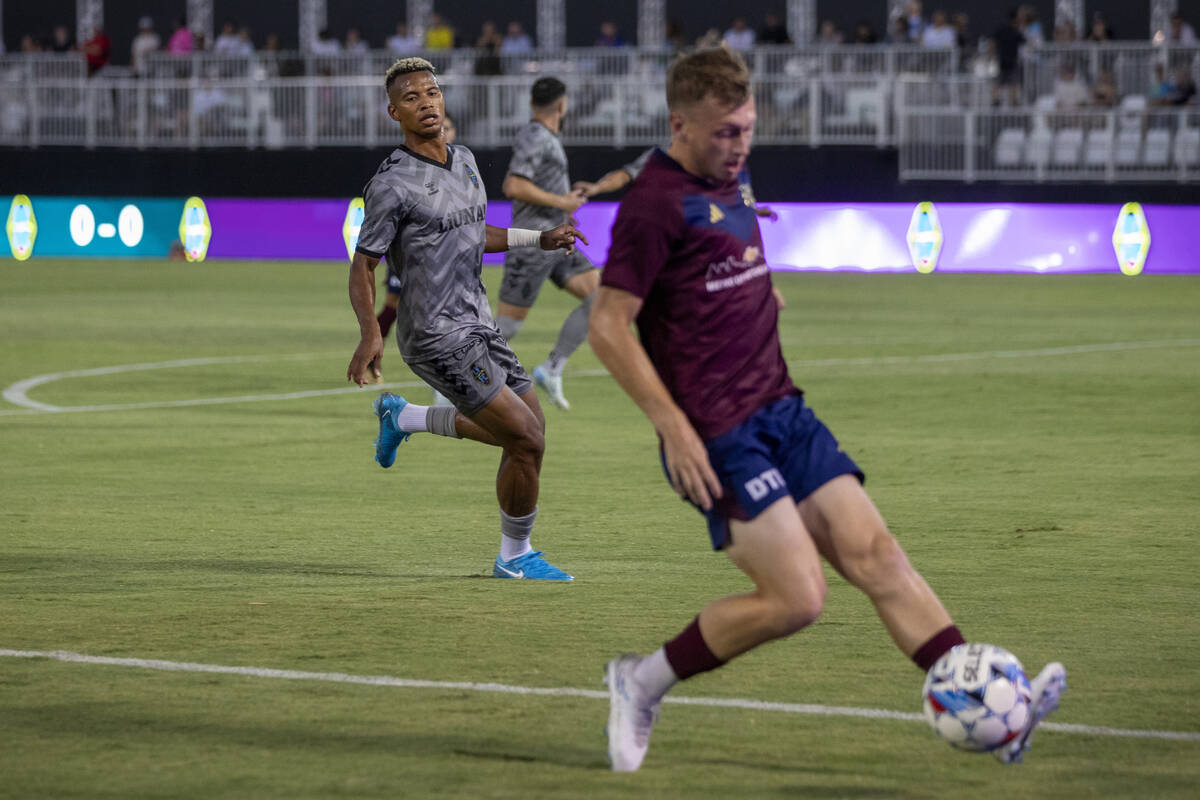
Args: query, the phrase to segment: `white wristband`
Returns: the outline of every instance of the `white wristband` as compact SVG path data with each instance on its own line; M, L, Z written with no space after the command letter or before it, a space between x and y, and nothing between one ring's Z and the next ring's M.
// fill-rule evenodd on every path
M541 232L527 229L511 228L507 228L507 246L510 250L515 248L524 247L540 247L540 242Z

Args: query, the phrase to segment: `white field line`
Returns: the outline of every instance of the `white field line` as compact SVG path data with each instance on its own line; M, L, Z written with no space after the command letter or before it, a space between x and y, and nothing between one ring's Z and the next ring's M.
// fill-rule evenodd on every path
M323 354L302 354L282 357L265 356L214 357L139 364L120 365L39 375L13 383L1 393L4 399L23 408L0 410L0 417L44 413L93 412L214 405L299 399L347 394L364 391L357 387L350 387L271 394L231 396L84 406L55 406L33 400L26 394L33 388L62 379L161 369L231 363L242 363L313 358ZM1176 339L1103 343L1062 347L915 355L797 360L787 362L791 368L804 369L834 366L867 366L953 362L977 360L1052 357L1092 353L1195 346L1200 345L1200 339ZM425 386L419 380L376 385L367 388L412 388ZM608 375L605 369L571 371L568 377L595 377Z
M578 697L601 700L608 699L608 692L573 688L541 688L492 683L436 681L392 677L286 670L259 667L231 666L149 659L92 656L69 651L33 651L0 649L0 658L49 659L65 662L183 672L227 674L241 676L290 680L304 680L401 688L468 691L522 695ZM664 702L673 704L801 714L909 721L924 721L922 714L879 709L771 702L748 699L667 696ZM1200 732L1130 729L1045 722L1038 729L1083 735L1200 742Z

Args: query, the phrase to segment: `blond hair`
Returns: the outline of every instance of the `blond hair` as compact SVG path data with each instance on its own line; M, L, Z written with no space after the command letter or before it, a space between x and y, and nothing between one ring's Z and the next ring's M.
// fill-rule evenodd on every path
M385 76L385 89L390 90L392 84L399 76L415 72L427 71L434 75L436 71L432 63L425 59L418 57L409 57L396 60L387 70Z
M722 47L698 51L681 57L672 64L668 71L666 85L668 108L675 109L696 104L711 95L721 106L738 107L750 99L750 74L743 58L727 47Z

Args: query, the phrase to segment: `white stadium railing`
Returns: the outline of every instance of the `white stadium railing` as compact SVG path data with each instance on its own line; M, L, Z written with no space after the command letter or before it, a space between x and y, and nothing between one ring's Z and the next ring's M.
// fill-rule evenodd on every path
M1018 180L1196 180L1197 169L1191 158L1197 125L1195 105L1182 112L1145 109L1145 96L1159 64L1168 75L1181 68L1200 83L1200 48L1124 43L1048 45L1024 52L1017 108L995 108L992 103L1010 99L993 91L993 80L957 50L885 45L759 47L745 54L754 75L760 144L809 145L840 144L900 148L901 179ZM246 56L150 54L143 77L133 78L127 69L109 68L90 78L80 55L0 55L0 146L61 146L151 148L381 146L396 141L397 127L387 116L381 77L395 55L382 50L332 56L261 52ZM528 89L539 76L556 74L570 86L573 108L561 137L566 145L643 146L665 142L668 136L664 83L670 54L665 50L584 48L495 57L471 49L430 53L445 86L447 109L456 117L463 140L476 147L505 147L528 117ZM1063 115L1047 110L1057 74L1068 63L1089 81L1109 71L1124 99L1120 109ZM1041 158L1048 137L1051 155Z

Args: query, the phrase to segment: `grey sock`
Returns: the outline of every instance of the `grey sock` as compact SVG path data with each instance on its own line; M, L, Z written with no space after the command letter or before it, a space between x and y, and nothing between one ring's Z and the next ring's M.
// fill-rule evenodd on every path
M507 341L511 341L516 335L523 324L523 320L520 320L505 316L499 316L495 319L502 335Z
M561 327L557 342L546 363L547 368L555 375L560 374L566 361L581 344L587 339L588 333L592 296L588 295L568 316Z
M426 428L428 432L438 435L454 438L462 438L457 432L455 422L458 409L452 406L430 406L426 412Z

